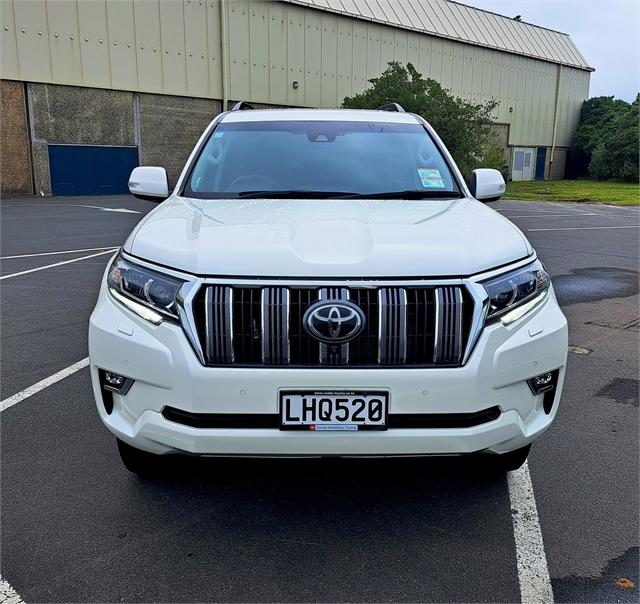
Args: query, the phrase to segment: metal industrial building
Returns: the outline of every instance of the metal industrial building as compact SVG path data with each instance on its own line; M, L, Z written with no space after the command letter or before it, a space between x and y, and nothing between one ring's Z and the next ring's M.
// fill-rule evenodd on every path
M581 105L588 95L591 68L568 35L446 0L0 0L1 128L0 188L3 194L107 194L125 191L128 172L135 164L163 165L174 181L202 129L231 100L245 100L261 105L338 107L344 97L366 89L369 79L379 76L389 61L412 62L424 76L433 78L457 95L472 101L500 100L494 115L513 179L562 178L566 154L578 122Z

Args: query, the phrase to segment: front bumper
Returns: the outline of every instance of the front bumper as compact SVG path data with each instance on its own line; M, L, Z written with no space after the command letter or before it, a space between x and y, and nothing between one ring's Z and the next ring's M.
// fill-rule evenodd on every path
M166 322L154 327L112 300L103 285L89 328L90 367L94 394L101 420L114 435L135 447L159 454L178 452L205 455L295 456L361 456L464 454L483 450L499 453L515 450L531 442L549 427L556 415L564 378L567 352L567 324L553 293L537 308L508 327L496 324L485 327L467 363L460 368L398 369L347 369L207 368L200 364L181 327ZM498 405L502 414L496 419L470 428L392 429L381 432L295 432L255 428L194 428L165 419L161 412L167 406L194 413L247 414L277 414L280 389L348 390L389 390L389 412L395 414L442 414L479 412ZM100 368L132 378L135 382L126 396L114 395L112 413L105 410L99 380ZM559 375L553 407L548 415L542 408L542 395L533 396L526 383L527 378L559 368Z

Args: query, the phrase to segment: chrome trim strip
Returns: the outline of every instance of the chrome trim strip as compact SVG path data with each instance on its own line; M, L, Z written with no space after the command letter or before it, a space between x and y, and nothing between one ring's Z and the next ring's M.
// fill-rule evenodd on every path
M200 287L200 283L196 281L184 283L178 293L176 300L180 321L187 338L200 362L204 365L206 364L203 351L198 337L193 310L193 300Z
M400 315L399 328L400 329L399 336L399 353L398 364L405 364L407 357L407 347L408 343L407 330L407 305L408 303L407 292L405 288L399 288L399 302L400 306L399 311Z
M442 335L442 288L436 288L434 291L434 345L433 362L438 363L441 353L442 341L441 343Z
M489 308L489 298L487 293L483 286L478 283L472 282L468 282L467 288L473 300L473 310L472 321L469 334L467 340L466 349L462 358L461 364L465 365L474 349L475 346L484 327L485 321Z
M348 365L349 361L349 351L350 353L349 343L347 342L341 346L341 358L342 364ZM348 289L342 287L341 292L341 299L350 300L350 293ZM366 321L366 316L364 320ZM366 328L366 322L365 326Z
M233 340L234 335L233 328L233 288L227 286L226 293L227 331L226 329L227 351L228 358L232 364L235 359Z
M270 336L268 332L268 327L266 319L267 315L268 298L270 294L270 289L266 287L261 290L261 332L262 354L262 360L263 364L270 364L270 350L269 348Z
M383 298L382 294L385 288L379 288L377 293L378 303L378 357L377 355L378 364L381 365L384 357L383 334L386 330L386 320L383 320L383 317L386 317L386 312L383 312ZM385 297L385 306L386 304L386 295Z
M284 316L283 335L283 353L282 358L284 363L289 364L291 359L290 356L290 290L287 288L283 288L283 312Z
M214 337L213 331L214 321L214 317L211 316L213 312L213 301L214 287L206 287L205 294L205 353L207 361L210 363L214 361L214 350L215 346L213 341Z
M290 292L288 288L282 287L264 287L261 292L261 305L262 363L268 365L290 364L290 343L289 339L290 321Z
M453 360L457 365L460 361L462 349L462 329L463 307L464 302L460 288L456 287L454 290L456 315L454 329L454 341Z

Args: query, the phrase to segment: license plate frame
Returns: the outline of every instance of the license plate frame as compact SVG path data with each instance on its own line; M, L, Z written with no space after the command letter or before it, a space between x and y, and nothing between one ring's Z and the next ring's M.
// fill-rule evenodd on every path
M279 402L278 408L279 416L279 429L286 431L297 430L317 432L346 432L369 431L386 431L388 427L388 419L390 395L389 391L383 390L325 390L303 389L283 389L278 392ZM365 403L364 413L369 414L369 401L380 398L382 407L381 420L375 423L364 421L346 421L354 417L353 408L357 399L363 399ZM287 397L316 397L316 405L315 419L308 419L292 414L291 404L286 401ZM349 399L348 405L350 410L346 420L342 421L335 419L326 422L318 416L323 409L326 418L326 403L320 403L320 399L331 399L331 414L334 419L335 417L337 399ZM322 404L322 409L318 406Z

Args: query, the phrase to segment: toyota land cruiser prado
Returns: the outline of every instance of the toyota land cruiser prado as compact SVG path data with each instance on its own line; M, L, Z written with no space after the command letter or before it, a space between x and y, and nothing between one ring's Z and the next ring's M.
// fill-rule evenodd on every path
M510 222L482 202L499 198L506 186L496 170L476 169L468 187L440 139L427 122L395 105L379 110L250 110L242 103L215 118L199 140L171 194L162 167L138 167L128 183L134 196L162 202L137 225L107 269L89 329L90 363L94 394L101 420L116 437L123 463L134 472L146 471L164 454L239 456L383 456L482 453L486 463L507 471L523 464L531 443L547 429L556 415L566 367L568 325L557 303L547 272L524 235Z

